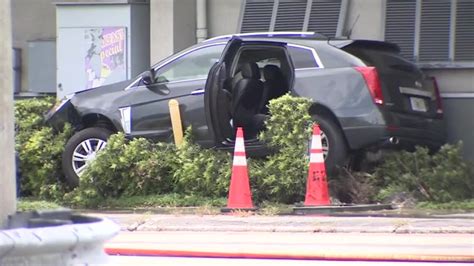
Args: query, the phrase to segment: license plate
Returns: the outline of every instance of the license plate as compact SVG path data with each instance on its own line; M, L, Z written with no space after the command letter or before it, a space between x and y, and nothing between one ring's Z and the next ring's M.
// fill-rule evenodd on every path
M422 98L414 97L410 97L410 101L412 110L422 112L427 112L428 110L426 103L426 101Z

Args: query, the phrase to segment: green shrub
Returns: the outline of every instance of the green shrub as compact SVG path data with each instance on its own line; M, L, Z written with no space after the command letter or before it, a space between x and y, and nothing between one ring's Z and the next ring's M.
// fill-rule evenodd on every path
M204 149L193 143L190 129L187 129L184 142L177 148L174 167L172 174L174 179L174 192L186 195L195 195L209 197L221 197L226 195L230 181L231 171L231 155L227 152L210 149Z
M102 150L84 172L80 179L80 186L65 197L73 206L90 207L99 207L104 200L109 199L127 198L131 196L157 195L172 192L185 196L196 196L215 197L224 196L228 188L230 172L230 157L228 153L212 150L201 149L198 145L190 143L189 130L184 144L177 149L174 144L162 143L154 143L142 138L127 140L122 132L110 137L104 150Z
M308 111L312 101L308 99L286 95L270 101L269 108L271 115L265 123L267 129L260 134L260 139L268 143L270 147L278 151L264 160L250 160L250 169L251 175L257 179L253 182L257 187L254 193L259 201L266 200L283 203L293 203L302 199L304 195L305 191L306 178L308 169L308 143L310 139L312 121Z
M421 147L417 147L415 152L411 152L403 151L391 154L385 160L375 171L374 176L376 185L381 188L376 197L380 200L385 199L397 193L404 192L412 193L418 200L434 202L447 202L472 198L474 194L474 167L463 160L461 149L462 145L459 143L455 145L446 144L436 153L432 155L429 154L429 150Z
M21 194L50 199L58 198L64 193L64 189L58 181L62 179L63 175L61 169L61 155L64 147L68 139L72 133L72 128L68 125L60 132L56 132L44 123L43 115L53 106L54 102L53 98L42 98L40 99L33 99L15 101L16 136L16 149L19 154L19 166L21 173Z
M141 195L146 195L166 192L170 191L171 183L169 175L175 150L173 145L162 143L153 143L143 138L139 138L128 141L122 132L110 137L106 146L89 165L80 178L80 185L78 190L90 197L98 197L102 198Z

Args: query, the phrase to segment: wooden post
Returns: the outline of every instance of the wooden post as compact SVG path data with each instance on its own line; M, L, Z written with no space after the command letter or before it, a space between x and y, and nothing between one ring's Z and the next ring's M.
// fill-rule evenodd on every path
M183 140L183 134L182 123L180 115L179 105L178 101L173 99L169 101L169 106L170 114L172 125L174 138L176 146L182 145L181 144Z
M10 0L0 0L0 150L2 162L0 164L0 228L6 225L7 217L15 212L16 206L15 161L14 148L14 125L13 98L12 42L11 15L11 7Z

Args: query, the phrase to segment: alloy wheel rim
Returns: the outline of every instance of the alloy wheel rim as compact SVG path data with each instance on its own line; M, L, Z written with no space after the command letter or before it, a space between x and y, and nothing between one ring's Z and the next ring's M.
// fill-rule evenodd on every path
M96 155L99 151L104 149L106 145L106 141L96 138L91 138L83 141L77 145L73 152L72 159L72 166L75 173L79 176L83 173L89 163L95 159Z
M322 150L325 161L328 155L329 149L329 141L327 136L321 129L320 133L322 145Z

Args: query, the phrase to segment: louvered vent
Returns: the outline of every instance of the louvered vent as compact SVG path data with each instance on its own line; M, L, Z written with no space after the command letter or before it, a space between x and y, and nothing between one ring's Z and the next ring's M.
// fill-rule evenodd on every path
M422 3L420 37L419 56L419 60L424 62L433 61L445 61L449 60L449 43L450 21L450 10L451 0L424 0Z
M306 9L307 1L280 1L278 8L275 26L275 31L302 31L303 27Z
M414 60L414 44L415 28L416 6L416 1L410 0L391 0L387 2L386 15L385 36L385 40L397 44L401 50L400 54L408 60Z
M253 1L246 1L242 23L241 28L241 33L265 31L269 31L272 16L273 6L274 5L273 1L264 1L266 2L260 1L261 2Z
M456 22L456 34L455 57L455 61L474 61L474 1L470 0L458 0L456 13L457 17Z
M339 18L341 4L341 0L314 0L312 4L311 10L308 27L308 31L314 31L325 35L329 37L335 37Z

